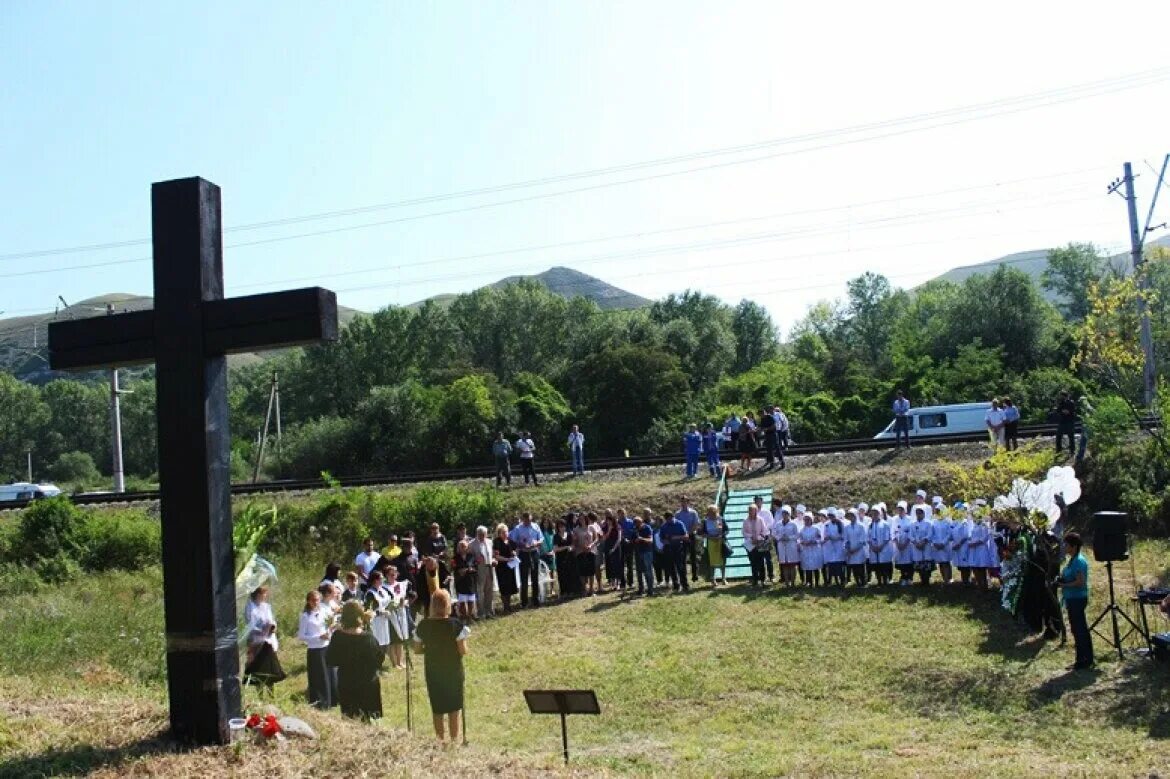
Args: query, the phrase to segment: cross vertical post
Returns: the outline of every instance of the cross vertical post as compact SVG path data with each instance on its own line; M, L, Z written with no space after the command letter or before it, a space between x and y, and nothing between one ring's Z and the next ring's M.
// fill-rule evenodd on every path
M224 298L220 188L205 180L197 178L156 183L152 188L155 359L156 363L159 473L168 686L172 732L180 740L201 743L226 742L225 723L241 711L231 508L226 356L207 353L203 304Z

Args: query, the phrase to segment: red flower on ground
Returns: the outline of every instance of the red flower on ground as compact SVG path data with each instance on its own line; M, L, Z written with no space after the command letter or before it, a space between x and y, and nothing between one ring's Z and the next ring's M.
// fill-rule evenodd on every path
M255 728L259 726L261 722L261 717L257 714L253 714L246 720L246 727L250 729Z

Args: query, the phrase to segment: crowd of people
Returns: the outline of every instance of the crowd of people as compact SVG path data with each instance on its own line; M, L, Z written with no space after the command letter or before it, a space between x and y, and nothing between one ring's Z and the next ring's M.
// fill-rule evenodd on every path
M817 509L756 497L733 544L716 504L699 513L684 496L675 510L572 512L552 521L522 514L512 523L477 527L472 535L460 524L449 539L436 522L417 540L413 533L391 534L383 548L367 538L350 566L328 563L319 586L306 594L296 634L307 650L308 702L323 709L339 705L344 715L376 719L382 712L379 673L384 667L407 668L412 647L425 657L425 676L437 735L457 740L463 700L463 656L467 651L469 624L565 600L618 591L626 598L688 592L703 578L714 588L726 585L728 559L743 554L750 561L751 587L852 587L929 585L936 573L943 584L958 582L987 590L992 579L1013 580L1011 609L1030 625L1053 636L1061 614L1057 593L1060 531L1033 536L992 520L984 500L949 505L919 489L912 500ZM279 644L266 586L253 592L245 612L249 648L246 677L270 684L283 678L276 655ZM1066 594L1084 592L1084 575L1078 566L1079 589L1070 577ZM1091 657L1091 648L1078 652L1078 664ZM1079 644L1083 626L1070 619Z

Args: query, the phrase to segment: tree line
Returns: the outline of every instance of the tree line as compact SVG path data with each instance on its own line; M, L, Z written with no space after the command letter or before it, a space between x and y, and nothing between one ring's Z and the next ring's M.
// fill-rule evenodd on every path
M1092 314L1091 288L1115 272L1092 245L1072 244L1052 252L1041 282L1009 265L956 282L936 280L913 290L897 289L881 274L866 273L847 282L845 297L816 304L782 340L766 306L747 299L732 307L699 289L673 294L637 310L605 311L586 298L563 299L530 279L459 295L447 306L431 301L414 308L390 307L351 320L336 343L284 351L234 364L229 375L234 477L248 476L268 403L271 376L278 373L284 437L279 451L266 458L266 475L312 477L325 470L340 475L487 463L494 431L532 431L542 457L567 457L564 447L569 424L581 424L591 456L677 451L686 423L720 422L730 414L779 403L789 415L795 441L872 436L890 420L890 397L899 386L919 405L983 400L1005 393L1016 399L1025 422L1044 421L1058 390L1092 394L1102 388L1091 370L1069 368L1077 351L1077 331ZM93 484L110 472L108 388L99 373L34 386L0 373L0 479L24 478L26 452L31 450L39 473L68 483ZM122 405L125 472L148 480L156 471L153 376L148 369L126 376ZM1168 262L1153 262L1150 273L1157 353L1164 359L1170 347L1165 301L1170 300ZM1057 304L1046 301L1043 291L1056 294Z

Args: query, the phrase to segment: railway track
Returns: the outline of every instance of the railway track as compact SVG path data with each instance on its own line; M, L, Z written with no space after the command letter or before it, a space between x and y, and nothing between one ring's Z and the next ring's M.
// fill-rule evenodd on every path
M335 480L343 487L359 487L414 483L454 481L494 478L495 470L490 466L409 471L383 474L340 477ZM786 457L892 449L891 439L853 439L822 442L791 444L786 451ZM601 458L586 460L587 469L593 471L613 470L657 466L682 465L686 461L682 453ZM236 484L232 485L232 495L248 495L319 490L327 488L320 478ZM72 495L73 502L78 505L145 502L157 500L160 494L155 490L130 492ZM947 444L981 442L988 440L984 432L914 439L914 447L926 447ZM571 471L570 461L547 461L536 466L537 474L563 474ZM1020 438L1055 436L1056 425L1021 426ZM1150 417L1141 421L1141 429L1150 429L1160 424L1156 418ZM28 502L5 503L3 509L22 509ZM728 451L728 455L735 458L735 453Z

